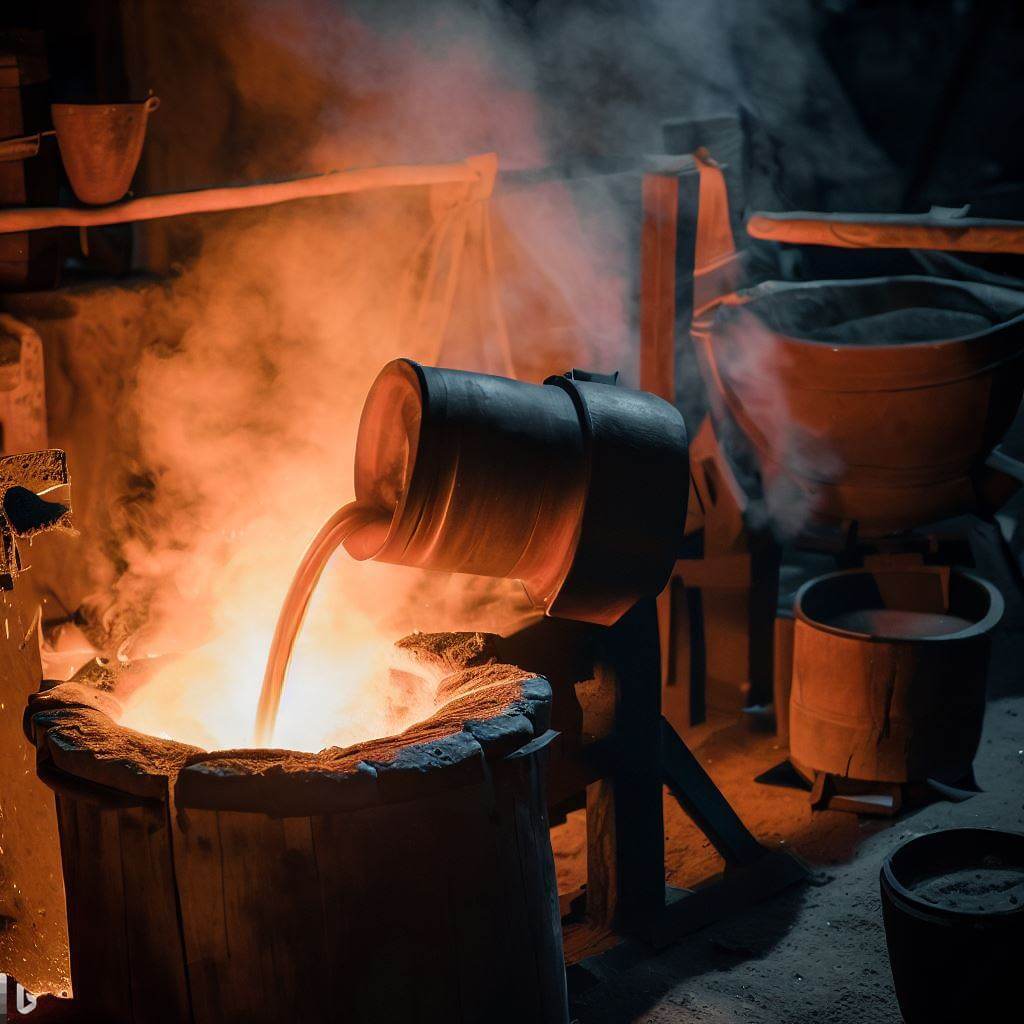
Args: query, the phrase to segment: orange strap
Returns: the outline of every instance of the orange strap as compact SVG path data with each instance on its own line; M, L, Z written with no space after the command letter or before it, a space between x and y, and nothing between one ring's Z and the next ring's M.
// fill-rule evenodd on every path
M728 195L725 180L720 166L712 160L705 148L696 150L694 157L700 176L698 209L694 264L694 315L723 296L735 290L738 280L738 265L735 242L730 223Z

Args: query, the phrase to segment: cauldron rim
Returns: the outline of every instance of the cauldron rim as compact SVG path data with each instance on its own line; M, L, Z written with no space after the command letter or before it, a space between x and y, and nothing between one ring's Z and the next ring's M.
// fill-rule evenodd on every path
M829 349L838 353L869 352L876 358L881 354L897 351L937 349L961 344L1002 332L1024 324L1024 294L1013 288L985 283L943 278L932 275L899 275L849 279L830 279L810 281L789 281L769 280L724 296L703 310L694 320L694 328L701 331L713 332L717 325L719 313L726 309L738 309L760 299L785 293L837 287L848 289L891 285L895 282L917 283L955 289L970 293L982 289L1008 300L1012 297L1017 298L1017 313L982 330L945 338L865 344L840 340L822 340L782 331L765 325L776 339L789 343L812 346L822 350Z

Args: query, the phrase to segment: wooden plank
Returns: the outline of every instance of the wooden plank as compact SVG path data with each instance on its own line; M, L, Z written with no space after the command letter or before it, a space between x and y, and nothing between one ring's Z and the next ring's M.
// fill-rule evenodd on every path
M546 809L545 769L547 754L545 747L554 734L550 733L531 742L504 762L515 779L514 816L528 910L529 942L525 948L533 953L535 975L540 1003L539 1024L565 1024L568 1020L568 1000L562 948L561 919L555 868ZM499 784L502 778L496 773Z
M382 1006L394 1006L405 1019L418 1022L459 1019L458 986L451 957L452 923L448 912L450 885L463 884L476 894L479 890L479 878L471 877L461 880L449 876L453 847L464 841L475 842L476 836L455 839L450 804L480 803L480 790L474 786L420 800L393 811L401 820L394 824L389 842L382 848L378 840L367 843L366 860L374 862L376 891L382 892L397 879L401 879L395 898L382 901L389 903L389 926L375 944L373 1002L366 1005L364 1014L367 1024L378 1018ZM391 1002L395 973L405 974L401 984L406 1002ZM395 963L403 966L398 972L394 970Z
M792 686L794 633L794 620L791 610L780 610L775 620L774 637L773 685L773 701L776 732L781 744L789 745L789 709Z
M130 977L128 943L125 927L125 897L122 872L118 811L82 801L59 799L61 846L68 900L68 918L72 980L76 1000L93 1019L118 1024L134 1023Z
M181 932L176 888L171 857L171 835L166 806L123 809L117 812L124 897L126 905L124 923L131 983L132 1019L140 1024L177 1024L190 1018L183 937Z
M229 187L211 188L130 199L104 206L0 208L0 234L60 227L91 227L161 218L266 206L306 198L325 197L377 189L460 183L484 186L487 177L482 163L493 158L487 155L448 164L370 167L336 171L283 181Z
M462 1020L490 1020L496 1017L495 980L515 959L513 934L507 926L500 871L500 833L494 822L496 809L493 791L489 784L479 788L473 800L453 801L443 817L434 820L443 829L453 829L470 841L452 843L443 836L436 836L438 847L449 851L445 886L448 956L445 972L453 991L458 992L458 1011ZM502 966L496 974L485 961L485 950Z
M677 176L645 174L642 185L641 278L640 297L640 387L671 402L675 402L676 316L676 233L679 185Z
M234 1001L229 985L230 979L220 974L219 967L230 958L222 873L223 863L216 811L179 809L174 819L174 861L183 921L183 932L191 997L195 1024L217 1024L229 1019L224 1012L224 1005L233 1005Z
M196 1023L241 1019L256 1024L282 1020L287 1013L308 1021L329 1020L331 1009L325 1002L330 993L322 983L327 964L317 861L311 828L307 819L276 819L260 814L184 810L184 827L177 861Z
M381 1020L381 1008L387 1006L389 1017L417 1022L442 1020L491 1021L519 1019L505 1016L506 1004L518 1002L511 974L517 933L509 924L498 864L498 838L494 823L495 811L488 784L480 784L432 794L411 803L389 803L350 814L320 817L313 823L323 907L328 908L326 955L335 966L334 1019L369 1023Z
M985 253L1024 253L1024 224L1018 221L1003 221L964 217L944 217L938 214L908 215L790 213L782 214L757 212L750 217L746 228L751 237L775 242L847 248L888 248Z
M500 1006L492 1000L496 1020L512 1022L529 1020L544 1024L564 1024L568 1019L561 934L561 918L546 810L546 793L537 773L541 771L535 759L554 735L547 734L495 767L495 787L500 859L499 878L502 885L511 954L511 979L521 975L521 982L494 990L508 992Z

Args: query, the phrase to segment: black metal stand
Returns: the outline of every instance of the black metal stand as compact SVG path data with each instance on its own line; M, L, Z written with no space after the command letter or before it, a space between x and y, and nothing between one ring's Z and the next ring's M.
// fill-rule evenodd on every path
M806 877L807 869L789 851L770 851L756 840L677 732L661 715L660 667L655 602L642 600L602 637L601 649L617 679L616 722L608 764L613 780L617 891L615 927L660 945L765 898ZM665 887L662 786L666 784L682 808L725 860L723 877L693 892Z
M587 824L587 876L585 889L564 897L567 960L579 960L608 948L616 936L630 936L658 946L768 897L806 877L807 869L788 851L766 849L755 839L680 736L663 717L658 628L655 600L641 600L610 628L550 619L539 620L501 640L500 658L549 677L554 690L552 727L562 733L549 763L549 805L559 812L585 805ZM664 798L665 786L726 862L723 874L692 892L666 886Z

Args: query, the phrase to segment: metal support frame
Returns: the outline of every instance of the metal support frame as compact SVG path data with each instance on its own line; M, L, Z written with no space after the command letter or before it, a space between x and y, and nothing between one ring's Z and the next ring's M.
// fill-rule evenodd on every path
M661 714L661 676L655 602L645 599L600 637L598 649L614 676L616 692L614 729L603 765L611 786L602 784L600 803L588 799L588 851L608 851L610 843L602 831L611 826L614 835L612 871L605 860L588 857L588 916L593 899L613 927L660 946L736 910L770 896L805 877L808 870L789 852L767 850L751 833L680 736ZM725 860L723 878L691 892L665 886L663 786L667 786L677 802ZM599 894L591 891L596 882L605 889Z

